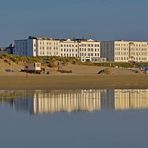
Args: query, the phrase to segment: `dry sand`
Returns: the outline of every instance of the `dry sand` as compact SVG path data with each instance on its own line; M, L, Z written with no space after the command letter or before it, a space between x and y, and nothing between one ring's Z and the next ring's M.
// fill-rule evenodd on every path
M29 74L27 78L25 73L22 73L18 72L12 73L0 72L0 89L51 89L95 89L104 88L108 89L117 88L139 88L147 89L148 87L148 73L147 75L139 73L138 74L126 69L119 69L111 68L110 70L110 74L103 74L99 75L97 74L99 70L103 69L103 67L91 66L67 65L69 66L63 67L64 70L71 70L74 72L71 74L63 74L56 72L56 68L51 70L51 73L48 75L35 75Z

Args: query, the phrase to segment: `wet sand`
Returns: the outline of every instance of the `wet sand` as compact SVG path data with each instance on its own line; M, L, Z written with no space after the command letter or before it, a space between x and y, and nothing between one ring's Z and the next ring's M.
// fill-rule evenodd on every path
M108 89L112 89L116 88L116 89L120 88L129 89L129 88L134 89L138 88L139 89L148 89L148 75L143 75L139 74L135 75L30 75L27 77L24 75L19 75L15 74L17 75L0 75L0 89L25 89L29 90L38 89L104 89L104 88Z

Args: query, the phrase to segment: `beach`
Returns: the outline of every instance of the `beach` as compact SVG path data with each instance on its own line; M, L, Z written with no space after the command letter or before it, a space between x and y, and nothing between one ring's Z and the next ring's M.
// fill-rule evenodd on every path
M136 88L147 89L148 87L148 74L136 73L128 69L122 68L108 68L109 69L107 74L98 74L99 71L107 68L101 67L94 66L74 65L70 65L66 65L66 66L61 68L64 70L72 70L72 73L64 73L57 72L57 68L52 68L50 69L50 73L49 75L45 74L37 75L39 74L28 74L20 72L0 72L0 89L25 89L29 90L40 89L54 89L52 90L59 89L105 89L103 88L110 89L125 88L129 89L129 88L133 89Z
M19 75L15 74L17 75L1 75L0 78L0 89L25 89L29 90L38 89L84 89L105 89L103 88L110 89L119 89L117 88L132 89L136 88L147 89L148 87L148 76L146 75L98 75L30 75L26 77L25 75Z

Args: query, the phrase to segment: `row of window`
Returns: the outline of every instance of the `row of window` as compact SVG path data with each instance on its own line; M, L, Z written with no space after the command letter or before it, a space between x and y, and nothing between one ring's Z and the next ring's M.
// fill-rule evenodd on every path
M120 44L116 43L115 46L129 46L129 44Z
M100 47L100 45L98 44L80 44L79 47ZM65 44L61 44L61 47L78 47L78 45Z
M80 51L96 51L96 52L100 50L96 48L80 48Z
M61 53L61 56L64 57L78 57L78 54L70 54L66 53L68 54L64 53L65 54Z
M114 54L119 55L127 55L132 54L130 55L135 55L139 56L140 55L147 56L147 54L142 52L138 53L140 52L135 53L131 52L132 53L126 52L117 52Z
M46 49L44 50L53 49L57 49L58 50L60 48L56 47L41 47L38 49Z
M100 54L88 53L89 54L84 53L80 53L80 56L84 56L91 57L89 56L93 57L97 56L95 57L100 57ZM72 54L66 53L68 54L64 53L61 53L61 56L65 56L69 57L67 56L72 57L78 57L78 54Z
M98 53L80 53L80 56L89 56L87 57L94 56L98 56L99 58L100 54Z
M128 46L139 47L147 47L147 44L134 44L126 43L128 44L122 43L124 44L117 44L116 42L115 46L121 46L119 47L123 46L121 47L125 46L123 47L127 46L130 47Z
M82 51L89 52L98 52L101 50L94 48L96 49L91 48L90 50L90 48L86 49L87 48L84 49L80 48L80 51L84 52ZM62 51L67 52L78 52L78 49L65 49L61 48L61 52L64 52ZM59 49L55 47L53 48L49 47L51 48L46 47L48 48L40 47L40 50L48 50L46 51L54 49L52 50L57 50Z
M81 44L78 46L83 47L100 47L100 44Z
M70 52L77 52L79 50L75 49L77 50L71 49L61 49L61 52L64 52L62 51L67 52L65 51Z
M114 59L119 61L120 60L127 60L125 61L129 60L129 57L117 57ZM136 57L133 59L140 61L146 61L148 59L146 58Z
M61 44L61 47L78 47L78 45L67 45L63 44L65 45Z
M54 51L53 55L51 52L41 52L38 54L43 55L56 56L58 56L58 51L56 54Z
M115 50L129 50L136 51L134 50L139 51L147 51L147 48L129 48L131 49L127 48L121 48L123 47L119 48L121 47L116 47Z
M131 55L135 55L139 56L140 55L147 56L147 54L143 52L139 52L141 53L131 53Z
M48 42L40 41L39 44L43 45L47 44L45 45L53 45L51 44L55 45L59 45L59 43L55 42Z
M100 44L78 44L80 45L78 46L87 47L100 47ZM43 45L47 44L45 45L52 45L50 44L59 45L59 43L55 42L51 42L53 43L49 42L40 41L39 44ZM73 46L77 47L78 45L68 44L61 44L61 47L75 47Z

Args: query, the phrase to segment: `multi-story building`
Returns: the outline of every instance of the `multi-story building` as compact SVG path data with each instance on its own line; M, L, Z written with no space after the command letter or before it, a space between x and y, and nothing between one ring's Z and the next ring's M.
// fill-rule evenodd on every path
M36 56L37 55L36 52L36 39L35 38L31 38L29 37L28 39L20 40L15 40L14 43L15 46L14 51L13 53L17 55L24 56Z
M121 62L127 62L131 60L133 60L139 62L147 62L148 60L148 42L132 41L125 41L122 40L118 41L105 41L101 42L101 57L106 57L108 61Z
M36 48L37 52L37 56L60 56L60 41L55 39L42 38L38 38L37 41Z
M75 40L68 39L66 40L60 40L60 56L63 57L78 57L78 42Z
M104 58L100 58L101 53L100 52L100 44L102 44L98 41L91 40L73 39L75 40L67 39L68 40L62 39L57 39L43 38L29 37L28 39L22 40L15 40L15 45L14 54L24 56L54 56L69 57L73 57L78 58L83 62L89 61L94 62L100 61Z
M28 39L22 40L15 40L15 45L14 54L24 56L60 56L60 41L55 39L49 38L41 38L29 37Z
M97 61L101 61L100 54L101 54L100 51L101 42L96 41L89 39L91 40L80 40L79 43L79 51L78 49L79 53L79 56L81 60L81 61L85 62L86 61L96 62Z
M79 58L82 62L91 61L91 62L95 62L100 61L105 59L101 58L100 57L100 44L102 44L98 41L95 41L91 39L89 40L80 39L76 39L72 40L68 39L69 40L61 40L60 43L61 46L60 47L61 56L66 57L75 57Z
M92 40L76 39L72 40L70 39L64 40L66 39L61 39L43 38L29 37L28 39L22 40L15 40L15 48L13 53L17 55L26 56L54 56L69 57L73 57L78 58L83 62L89 61L92 62L106 61L121 62L127 62L131 60L133 60L139 62L147 62L148 60L148 42L128 41L122 41L124 40L116 41L105 41L101 42Z

